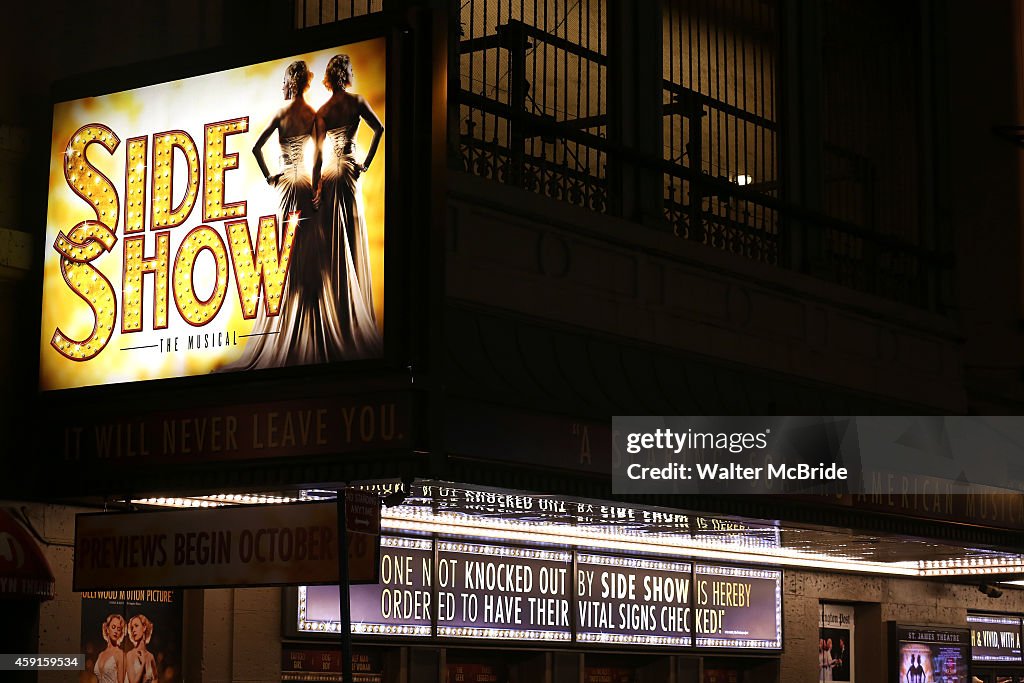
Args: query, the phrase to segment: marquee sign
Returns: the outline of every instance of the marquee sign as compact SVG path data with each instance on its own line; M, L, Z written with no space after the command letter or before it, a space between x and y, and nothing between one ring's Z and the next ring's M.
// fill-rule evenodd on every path
M560 550L514 548L485 544L439 541L438 546L437 583L439 588L437 611L439 636L469 638L495 638L525 640L571 640L568 597L570 591L571 553Z
M382 357L384 332L385 124L387 84L387 39L379 38L131 90L57 103L54 108L44 262L39 387L45 390Z
M781 619L782 599L781 571L755 568L727 567L697 564L695 574L695 629L698 646L719 648L772 649L782 647Z
M1021 636L1021 618L1017 616L993 614L968 613L966 621L970 628L971 650L972 661L976 663L1022 663Z
M134 588L266 586L311 583L336 583L339 577L337 507L334 502L323 502L126 513L93 513L76 515L73 590L80 591Z
M585 642L598 642L687 646L692 644L691 621L693 614L691 609L692 565L688 563L580 554L578 558L577 584L579 625L578 639Z
M381 542L380 584L351 587L352 633L366 635L596 643L758 650L782 649L782 572L778 570L700 564L662 559L590 554L581 551L499 545L495 543L386 537ZM340 628L337 586L299 587L294 635L337 632Z

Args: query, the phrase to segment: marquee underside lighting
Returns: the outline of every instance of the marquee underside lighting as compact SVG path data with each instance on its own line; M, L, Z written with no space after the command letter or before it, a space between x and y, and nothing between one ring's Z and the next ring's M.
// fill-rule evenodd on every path
M884 561L842 556L835 551L844 544L832 544L827 553L782 546L776 531L776 543L766 542L763 534L753 534L748 542L742 530L731 534L703 535L681 531L661 533L642 533L617 523L595 524L592 519L578 525L514 518L497 514L475 514L465 511L436 510L430 506L403 504L382 509L382 530L393 533L419 533L447 537L445 549L458 552L513 553L526 551L487 546L487 542L539 544L618 554L611 562L672 563L675 559L741 562L770 567L833 571L916 578L931 578L1024 575L1024 555L965 549L982 555L926 560ZM248 494L221 494L205 496L141 498L131 502L143 505L186 508L257 504L285 504L300 501L301 497ZM624 553L640 557L653 556L635 560L620 556ZM1024 586L1024 578L1006 583ZM559 557L558 551L552 550L550 560Z

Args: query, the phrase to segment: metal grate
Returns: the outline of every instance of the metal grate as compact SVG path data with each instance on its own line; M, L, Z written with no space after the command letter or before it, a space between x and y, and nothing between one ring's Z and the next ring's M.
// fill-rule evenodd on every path
M922 218L919 76L923 0L823 0L812 8L815 19L793 40L821 40L820 64L787 66L786 92L780 92L782 0L660 0L656 9L622 0L452 0L448 7L459 15L459 89L449 95L458 119L458 164L467 172L602 213L615 213L647 223L658 215L677 236L757 261L809 273L863 291L922 306L934 306L951 259L928 249ZM822 116L820 132L797 131L803 147L820 155L820 189L802 189L816 212L788 203L780 179L808 160L781 158L777 101L785 95L787 103L801 102L801 118ZM300 29L381 11L385 0L295 0L295 23ZM631 76L642 80L646 73L655 78L635 108L623 105L626 89L615 87ZM660 108L656 97L658 52L645 37L661 41ZM642 28L632 49L623 17ZM810 7L786 2L787 12Z
M381 11L384 0L295 0L295 28L305 28L334 22Z
M461 159L464 170L603 213L608 208L606 132L607 122L607 11L603 0L464 0L461 6L460 79L459 106Z
M664 158L672 164L693 171L718 182L693 182L694 174L666 173L665 178L665 215L678 236L773 264L779 261L779 213L758 201L758 196L779 197L775 95L778 36L776 3L768 0L665 0L663 7L663 132Z

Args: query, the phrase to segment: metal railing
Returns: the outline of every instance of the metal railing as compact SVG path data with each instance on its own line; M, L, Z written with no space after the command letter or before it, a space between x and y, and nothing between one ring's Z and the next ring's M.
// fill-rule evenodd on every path
M600 212L608 211L607 152L604 148L607 123L607 19L604 0L518 0L465 0L461 6L460 77L459 107L461 159L463 170Z
M622 55L608 52L619 28L610 16L608 0L461 0L450 7L459 17L459 89L450 95L449 115L458 116L458 167L467 172L593 211L658 224L679 237L752 260L814 275L858 290L923 307L935 307L939 279L949 270L951 258L924 247L915 166L918 150L914 129L914 92L899 85L913 80L913 48L898 41L874 41L872 58L899 73L855 68L865 42L876 40L871 17L892 12L885 0L823 0L821 187L818 213L788 202L783 181L787 160L780 151L778 58L782 51L779 0L661 0L661 46L661 106L635 110L634 126L659 126L661 151L635 148L609 136L623 123L612 84L633 72L623 70ZM296 0L296 26L305 27L382 10L385 0ZM865 108L880 105L881 115L898 122L883 141L877 123L866 123ZM641 217L626 193L648 192L647 214ZM908 28L915 2L907 2L896 18ZM641 182L623 182L631 174Z
M665 217L677 235L773 265L780 262L779 214L757 199L758 195L778 198L780 186L777 160L776 87L776 54L778 49L777 10L775 3L762 0L664 0L662 22L663 44L663 104L662 108L664 159L700 172L701 177L713 178L748 189L744 197L720 190L710 192L706 183L689 181L677 174L665 173Z

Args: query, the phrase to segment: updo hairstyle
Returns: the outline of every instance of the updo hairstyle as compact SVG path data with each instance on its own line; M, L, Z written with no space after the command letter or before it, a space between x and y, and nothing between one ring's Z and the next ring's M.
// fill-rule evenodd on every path
M285 78L285 99L289 101L305 91L309 84L311 74L305 62L300 60L291 63L286 69Z
M354 73L349 55L345 54L339 54L334 56L330 59L326 68L324 81L325 85L333 91L342 90L346 89L352 85Z

